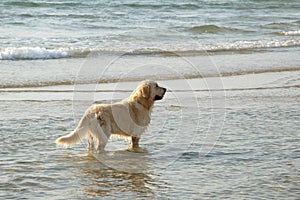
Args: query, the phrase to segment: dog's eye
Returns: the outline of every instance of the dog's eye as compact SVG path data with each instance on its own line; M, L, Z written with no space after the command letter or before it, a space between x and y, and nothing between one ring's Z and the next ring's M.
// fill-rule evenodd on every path
M158 84L156 84L156 87L158 87Z

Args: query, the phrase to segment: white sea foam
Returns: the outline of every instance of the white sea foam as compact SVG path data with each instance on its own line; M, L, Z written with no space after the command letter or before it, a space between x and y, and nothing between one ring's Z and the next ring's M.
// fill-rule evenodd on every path
M279 32L280 35L289 36L300 36L300 30L295 30L297 31L283 31Z
M71 57L74 53L71 49L65 48L50 49L38 47L10 47L8 48L0 49L0 60L7 60L28 59L51 59L64 58Z
M144 43L137 44L133 43L129 43L126 47L124 44L117 44L113 43L91 48L81 47L73 48L63 47L51 49L40 47L9 47L0 49L0 60L12 60L49 59L72 58L72 57L81 58L87 57L90 53L103 54L122 54L141 55L145 54L146 55L150 54L166 55L165 52L171 52L182 53L185 55L189 53L195 54L196 52L200 53L204 51L217 52L222 52L233 51L238 53L239 51L271 48L290 47L300 46L300 40L296 39L290 39L280 40L275 39L271 40L239 40L231 42L214 42L203 44L199 44L195 41L182 43L183 42L178 42L177 45L158 44L151 46L144 46Z
M279 40L273 39L275 40L264 40L244 41L237 41L230 43L218 43L211 45L207 46L205 50L242 50L246 49L248 50L252 49L269 48L289 47L298 46L300 45L300 40Z

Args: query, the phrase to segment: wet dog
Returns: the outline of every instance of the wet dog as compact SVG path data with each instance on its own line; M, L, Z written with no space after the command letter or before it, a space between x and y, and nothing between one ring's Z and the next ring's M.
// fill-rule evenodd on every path
M161 87L154 81L144 81L139 86L132 94L129 98L119 103L111 104L97 104L92 106L85 112L76 129L69 134L61 137L56 140L56 143L65 146L71 146L79 142L83 139L88 139L89 150L93 150L96 145L96 151L100 152L103 151L110 137L115 135L127 138L131 140L129 150L137 152L143 152L143 149L139 147L139 141L142 134L146 129L150 123L152 109L155 101L160 100L164 97L166 90L165 88Z

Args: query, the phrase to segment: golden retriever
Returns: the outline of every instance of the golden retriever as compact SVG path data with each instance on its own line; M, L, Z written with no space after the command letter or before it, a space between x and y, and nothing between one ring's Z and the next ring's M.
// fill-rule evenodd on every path
M131 139L129 150L136 152L143 152L143 149L139 147L139 141L142 134L146 129L150 122L150 117L155 100L161 100L164 96L166 89L159 86L155 81L143 81L137 89L132 94L129 98L119 103L111 104L99 104L93 105L85 112L76 129L66 136L59 137L56 141L57 144L67 146L71 146L81 141L81 139L88 139L88 146L89 150L93 150L95 143L97 152L103 151L111 135L119 136Z

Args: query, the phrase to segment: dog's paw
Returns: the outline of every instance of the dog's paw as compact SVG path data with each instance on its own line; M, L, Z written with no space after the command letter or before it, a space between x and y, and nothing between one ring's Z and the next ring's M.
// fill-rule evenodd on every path
M132 148L134 147L129 147L127 150L127 151L137 153L148 153L148 150L145 149L140 147L136 147Z

